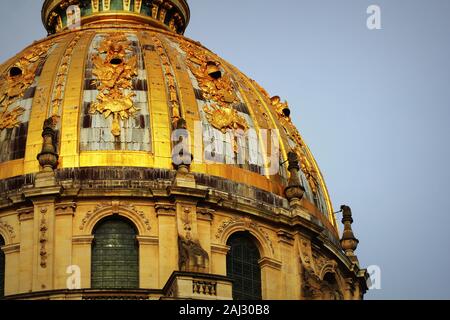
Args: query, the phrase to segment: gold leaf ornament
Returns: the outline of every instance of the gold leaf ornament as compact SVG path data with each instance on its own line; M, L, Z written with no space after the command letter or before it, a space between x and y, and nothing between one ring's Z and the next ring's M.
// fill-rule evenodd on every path
M212 102L211 106L205 106L204 109L208 122L215 128L225 133L228 130L233 130L240 129L246 131L249 127L247 121L238 113L234 106L240 103L229 75L222 71L220 63L212 58L206 51L196 47L189 43L181 41L180 46L187 56L187 65L197 80L200 88L205 99Z
M99 92L96 101L91 105L90 114L101 113L106 118L113 116L112 133L115 137L121 136L121 121L128 119L134 116L138 110L134 105L133 97L136 95L132 91L132 81L137 75L137 56L127 58L127 53L130 49L131 43L123 33L115 33L109 35L102 41L97 49L99 52L92 57L94 67L93 74L96 78L93 82Z
M26 51L21 58L9 68L6 74L2 75L2 79L0 79L0 130L9 129L19 126L21 122L18 118L25 113L25 109L19 106L9 111L10 106L22 98L27 90L31 87L34 82L36 76L36 72L39 66L40 59L47 54L52 44L50 43L44 43L33 47Z

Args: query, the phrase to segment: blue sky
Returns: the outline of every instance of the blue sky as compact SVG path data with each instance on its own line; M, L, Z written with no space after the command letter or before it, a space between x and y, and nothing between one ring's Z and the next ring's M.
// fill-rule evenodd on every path
M357 252L362 266L379 265L382 270L382 289L367 294L367 299L450 299L450 231L450 211L448 206L450 173L450 124L450 18L450 0L279 0L275 2L255 0L189 0L192 16L186 35L199 41L256 80L273 95L279 95L290 102L294 121L312 150L323 172L335 207L345 203L352 207L355 218L354 230L361 242ZM32 42L46 35L40 21L40 0L3 0L0 15L0 61L4 61ZM382 30L369 31L366 26L367 7L373 4L380 5L382 14Z

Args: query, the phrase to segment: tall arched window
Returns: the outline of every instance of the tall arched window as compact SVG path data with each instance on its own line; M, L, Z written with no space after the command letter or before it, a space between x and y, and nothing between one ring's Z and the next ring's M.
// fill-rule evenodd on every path
M1 247L5 245L4 239L0 235L0 298L2 298L4 297L4 293L5 273L5 255L3 251L2 252Z
M227 243L231 248L227 256L227 276L233 280L233 300L262 300L261 285L261 270L259 265L260 253L253 237L249 233L243 232L232 234Z
M91 287L95 289L134 289L139 288L139 249L136 237L137 231L133 224L127 220L117 217L111 217L105 219L98 223L94 230L94 239L92 247Z
M339 286L336 279L336 275L331 273L328 273L324 276L323 283L321 290L323 295L323 299L326 300L343 300L343 298L342 294L339 289Z

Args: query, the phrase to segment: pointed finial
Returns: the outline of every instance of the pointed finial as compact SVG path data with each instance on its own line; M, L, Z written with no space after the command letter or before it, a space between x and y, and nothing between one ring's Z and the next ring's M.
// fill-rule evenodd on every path
M343 215L342 223L344 224L344 228L343 235L341 241L341 246L347 255L352 261L357 263L357 259L354 251L358 248L359 240L355 236L352 229L352 225L353 221L351 208L349 206L343 205L341 208Z
M43 138L43 143L41 153L38 154L37 159L42 167L42 171L53 171L57 166L59 157L56 151L56 142L55 119L51 117L44 121L42 136Z
M289 181L288 186L285 190L285 195L289 202L292 208L300 205L300 200L303 198L305 191L304 187L301 185L298 173L300 172L300 167L298 157L295 152L288 152L288 161L289 163L288 170L290 173L290 177Z

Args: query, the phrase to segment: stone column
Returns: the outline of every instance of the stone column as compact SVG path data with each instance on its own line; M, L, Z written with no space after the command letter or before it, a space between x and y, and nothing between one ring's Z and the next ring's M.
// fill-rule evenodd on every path
M230 246L213 244L212 246L211 244L211 273L214 274L225 276L227 276L227 255L231 248L229 247Z
M55 241L55 198L50 196L46 197L41 197L33 199L34 209L34 224L33 228L34 234L33 257L33 268L32 291L45 291L54 289L54 281L53 277L54 273L54 265L55 253L54 249Z
M34 207L24 208L18 210L19 219L20 225L20 243L19 266L18 268L19 272L19 288L18 293L27 293L31 292L32 288L33 262L34 232L33 233L34 219Z
M157 237L147 236L138 236L137 239L139 243L139 267L140 273L139 277L140 281L140 289L153 289L159 287L159 240Z
M282 287L286 289L282 293L282 299L287 300L298 300L301 298L300 293L301 293L299 288L300 280L298 264L298 260L295 259L294 246L294 236L288 232L284 230L280 230L278 233L278 239L281 256L282 266L281 270L282 274Z
M280 282L273 279L280 279L281 275L282 263L274 259L268 258L262 258L259 263L261 269L262 291L262 300L278 300L282 299L282 291L283 289L280 284Z
M155 207L158 220L159 234L159 288L163 288L173 272L178 269L178 236L176 227L176 209L174 205L170 204L160 203Z
M73 265L72 252L72 241L73 219L75 212L76 204L71 201L67 201L56 204L55 213L55 237L54 252L55 256L54 263L54 277L55 289L67 289L67 278L71 275L66 273L68 267Z
M19 278L20 256L20 244L11 244L2 247L1 249L5 255L5 285L4 289L5 297L12 294L16 294L19 290Z
M92 247L92 243L94 239L94 235L89 235L87 236L74 236L72 240L72 254L73 256L72 263L80 268L81 276L81 289L91 288L91 263Z

